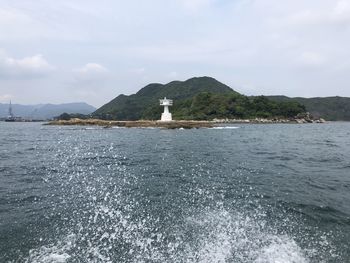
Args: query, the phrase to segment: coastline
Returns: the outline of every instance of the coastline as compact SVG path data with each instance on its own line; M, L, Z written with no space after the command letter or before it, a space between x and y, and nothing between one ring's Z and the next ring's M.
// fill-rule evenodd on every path
M261 124L265 124L263 123L270 124L298 124L319 123L326 123L326 122L323 118L317 119L313 119L309 117L305 117L307 118L301 118L281 119L277 118L271 119L262 118L248 119L215 119L211 122L218 123L242 123Z
M199 128L211 128L216 125L211 121L188 121L184 120L176 121L171 121L167 122L163 121L137 120L139 121L114 121L110 120L90 119L72 119L70 120L62 120L50 121L44 125L71 125L94 126L102 126L106 128L112 127L114 126L118 127L133 128L139 128L150 127L170 129L177 129L182 128L186 129Z
M317 120L293 119L263 119L259 118L253 119L215 119L211 121L183 120L175 120L167 122L165 121L140 120L136 121L116 121L112 120L90 119L82 119L75 118L68 120L56 120L43 124L46 125L58 125L65 126L70 125L93 126L102 126L106 128L112 127L139 128L150 127L170 129L177 129L182 128L186 129L199 128L212 128L218 126L222 124L296 124L319 123L325 123L323 119Z

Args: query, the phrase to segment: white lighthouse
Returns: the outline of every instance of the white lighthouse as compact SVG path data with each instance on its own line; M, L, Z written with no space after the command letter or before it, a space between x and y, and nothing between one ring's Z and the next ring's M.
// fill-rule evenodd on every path
M172 121L172 115L169 111L169 106L172 106L173 104L173 100L170 100L165 97L163 98L165 99L160 99L160 105L163 106L164 106L164 111L161 116L161 121Z

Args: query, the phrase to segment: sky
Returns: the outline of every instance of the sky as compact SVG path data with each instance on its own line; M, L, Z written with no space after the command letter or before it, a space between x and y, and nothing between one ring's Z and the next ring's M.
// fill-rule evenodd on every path
M311 97L322 96L350 96L350 0L161 0L59 0L0 0L0 103L14 102L22 104L86 102L97 107L101 106L120 94L133 94L149 83L167 83L173 80L185 80L192 77L211 76L246 95L279 95Z

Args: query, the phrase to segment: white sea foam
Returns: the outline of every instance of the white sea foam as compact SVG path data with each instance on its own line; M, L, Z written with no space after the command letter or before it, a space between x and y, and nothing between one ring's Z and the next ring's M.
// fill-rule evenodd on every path
M220 126L218 127L209 128L212 129L221 130L226 129L238 129L241 127L233 126Z
M99 155L90 149L88 144L84 150L72 148L70 154L62 154L64 162L60 162L58 169L61 183L60 191L63 202L71 205L77 201L76 191L85 199L82 203L77 203L76 212L66 225L59 225L63 233L75 233L52 244L31 250L27 262L165 262L202 262L218 263L225 262L286 263L309 263L310 252L303 247L294 237L287 234L279 234L277 229L280 222L276 221L270 222L265 214L262 206L254 211L236 206L232 202L230 208L223 208L222 204L211 204L210 208L203 206L197 209L192 206L186 207L185 203L181 210L186 214L175 215L170 212L174 220L169 225L166 219L160 219L140 204L137 198L132 194L122 194L126 187L139 187L138 182L140 175L136 176L117 161L102 167L94 166L93 162L83 169L75 165L76 159L70 157L99 158L112 155L115 160L120 160L121 156L114 154L114 147L109 146ZM199 188L191 192L188 197L197 197L201 200L209 197L212 191ZM205 172L199 163L194 170L200 174ZM318 247L311 244L307 249L314 249L314 255L319 252ZM287 227L295 222L286 220L283 224ZM104 175L109 172L119 176L108 177ZM57 179L57 173L53 173L51 179ZM103 169L104 172L96 173L96 169Z
M254 262L257 263L305 263L309 262L305 255L304 251L297 245L295 241L291 239L286 236L269 236L266 238L270 240L270 244L263 247L258 251L257 256Z
M269 233L269 229L264 229L265 223L253 217L239 213L233 213L223 210L213 211L192 216L187 218L182 226L178 226L178 230L172 233L174 237L167 239L164 233L157 232L157 227L151 229L149 225L158 222L151 218L141 219L137 221L132 221L130 215L117 211L105 206L98 206L96 212L95 217L75 235L71 235L54 245L42 247L31 251L27 262L50 263L56 262L60 263L67 262L72 259L78 254L84 260L92 262L121 262L125 261L132 262L183 262L190 263L195 262L206 263L243 262L266 263L305 263L309 262L303 250L291 237ZM118 243L129 247L129 251L120 259L118 253ZM80 247L78 251L73 252L73 248L79 247L78 242L86 241L87 247ZM191 238L187 237L187 232L192 234Z
M72 257L68 254L72 248L74 244L75 240L75 236L74 235L70 235L66 237L61 241L57 242L57 244L53 245L51 245L43 246L37 249L33 249L29 251L29 256L26 260L25 262L28 263L64 263Z
M264 229L265 222L260 221L253 217L239 213L230 213L226 211L215 211L193 218L189 218L191 228L195 229L198 234L197 239L199 243L199 249L194 249L196 246L191 246L186 252L186 256L189 260L185 262L211 262L215 263L228 262L245 262L268 263L272 262L277 263L306 263L308 260L304 252L292 238L284 235L270 234L268 229ZM193 259L198 259L198 261L192 260Z

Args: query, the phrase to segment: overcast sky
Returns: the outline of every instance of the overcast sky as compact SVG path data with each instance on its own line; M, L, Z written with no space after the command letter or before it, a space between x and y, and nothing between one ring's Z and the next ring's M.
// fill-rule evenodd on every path
M27 104L76 102L81 101L100 106L120 94L132 94L147 84L155 82L166 83L175 80L184 80L194 76L211 76L244 94L251 95L269 95L282 94L290 96L350 96L350 0L130 0L126 1L112 0L62 0L58 1L44 0L0 0L0 102L7 103L10 99L15 103Z

